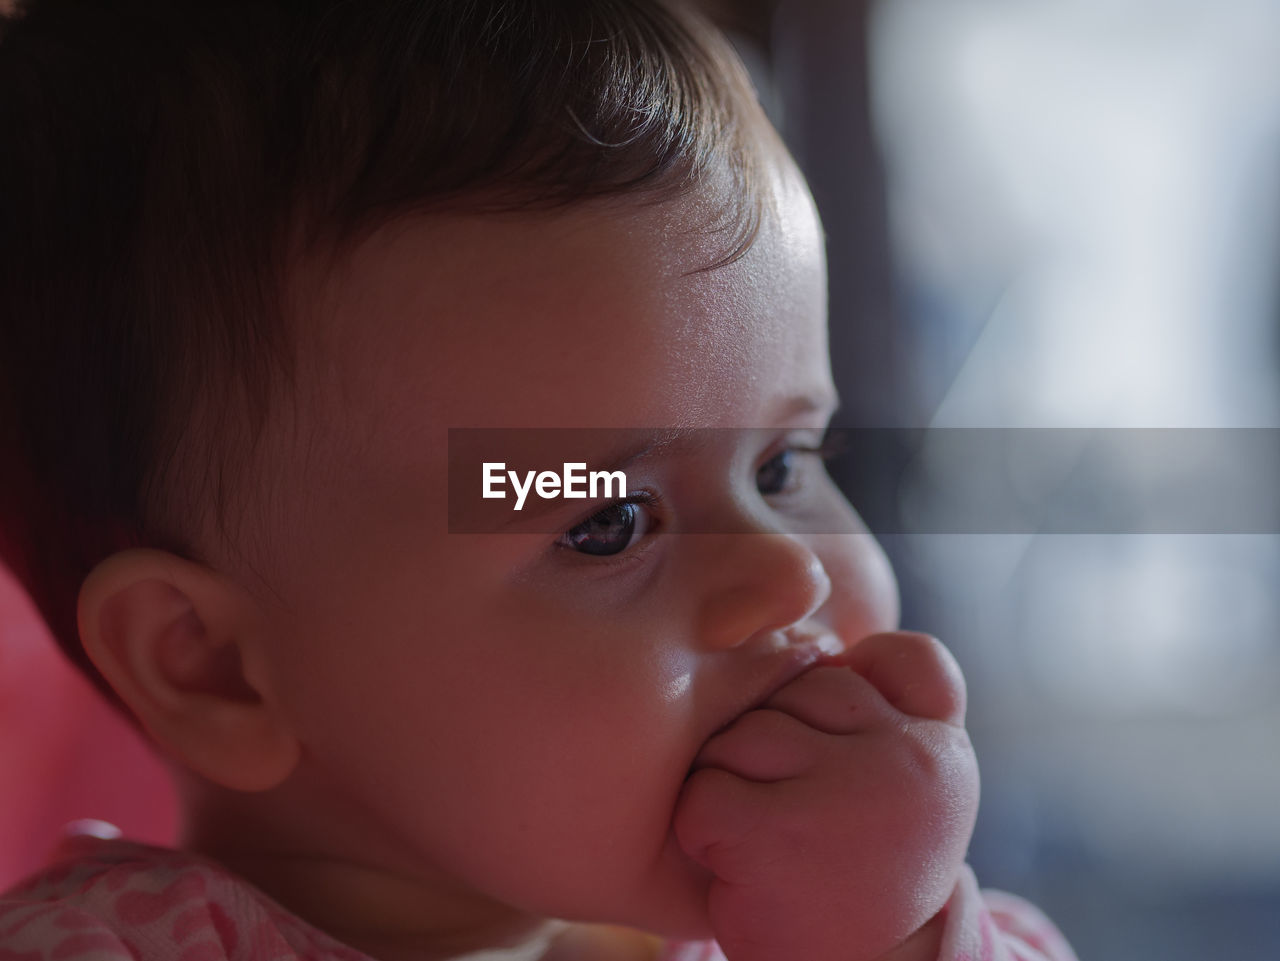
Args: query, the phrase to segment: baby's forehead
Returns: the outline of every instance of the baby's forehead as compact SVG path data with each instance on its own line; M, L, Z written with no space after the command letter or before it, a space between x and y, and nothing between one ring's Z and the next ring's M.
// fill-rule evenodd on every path
M674 398L691 404L700 390L727 390L740 369L781 338L781 325L822 325L824 279L816 225L811 216L794 217L783 229L771 221L738 260L706 270L723 254L723 238L707 230L708 206L701 197L655 205L611 204L542 213L500 216L467 214L402 219L374 233L323 279L325 294L318 305L325 359L347 393L378 398L392 410L406 406L409 394L451 422L533 420L559 426L585 426L604 417L619 417L626 424L654 424Z

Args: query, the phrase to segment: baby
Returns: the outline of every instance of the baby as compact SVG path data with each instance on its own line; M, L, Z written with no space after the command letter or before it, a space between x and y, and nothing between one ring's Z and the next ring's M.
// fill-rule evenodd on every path
M1053 925L1024 901L978 890L964 859L979 797L961 674L931 637L897 631L897 590L883 555L816 456L836 403L826 345L823 240L811 197L724 41L691 13L650 0L50 1L27 3L0 36L0 111L7 134L0 191L0 532L5 555L66 651L162 751L181 789L184 828L175 850L83 836L0 901L0 959L433 961L440 959L827 961L1072 961ZM501 428L511 456L625 469L627 492L610 500L480 500L465 532L450 493L460 469L478 496L482 478L449 429Z

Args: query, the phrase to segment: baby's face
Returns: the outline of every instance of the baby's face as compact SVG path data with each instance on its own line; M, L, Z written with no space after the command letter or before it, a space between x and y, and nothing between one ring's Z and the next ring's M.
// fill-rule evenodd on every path
M819 655L896 624L897 592L885 559L814 455L783 452L817 444L835 404L826 345L824 260L813 205L796 173L774 173L775 207L747 255L729 266L692 273L723 255L725 235L706 234L699 199L512 217L406 221L377 233L331 281L318 314L328 338L310 382L331 402L303 423L296 455L279 465L289 499L272 503L265 571L280 600L267 615L275 692L305 747L299 777L325 787L344 836L316 839L422 883L423 914L515 908L540 915L623 922L668 935L707 935L706 876L674 843L670 818L691 762L709 736L764 699ZM495 533L448 532L449 427L618 428L624 442L662 428L755 428L697 433L628 464L628 490L654 493L662 503L614 511L591 555L569 531L608 503L562 500L528 520L512 512L513 500L488 502ZM610 431L600 430L598 455L608 460Z

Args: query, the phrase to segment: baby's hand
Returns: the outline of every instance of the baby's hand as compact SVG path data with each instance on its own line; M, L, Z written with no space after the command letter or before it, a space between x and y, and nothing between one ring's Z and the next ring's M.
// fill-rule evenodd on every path
M972 832L978 797L977 765L963 724L966 690L957 664L939 642L924 635L899 632L869 636L840 658L822 662L779 690L761 708L748 712L704 744L676 807L673 830L684 851L714 874L707 908L717 940L730 961L870 961L887 954L935 915L950 896Z

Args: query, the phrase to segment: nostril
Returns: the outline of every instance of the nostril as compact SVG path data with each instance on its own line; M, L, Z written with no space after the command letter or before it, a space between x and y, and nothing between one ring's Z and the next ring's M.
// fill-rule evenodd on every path
M821 559L806 543L790 534L770 533L726 542L732 549L725 550L708 569L713 572L713 585L703 601L700 632L708 644L715 647L737 646L772 632L784 632L809 620L826 604L833 592L832 581Z

